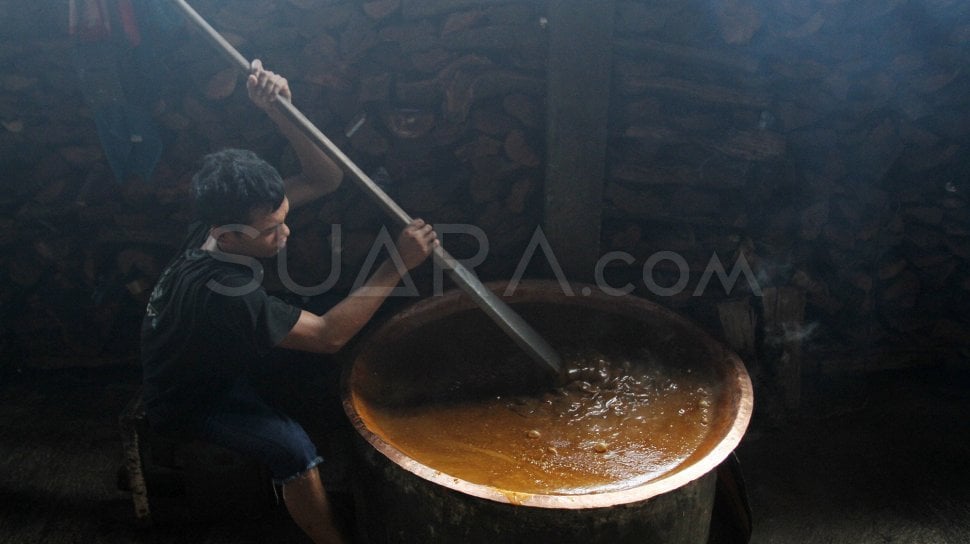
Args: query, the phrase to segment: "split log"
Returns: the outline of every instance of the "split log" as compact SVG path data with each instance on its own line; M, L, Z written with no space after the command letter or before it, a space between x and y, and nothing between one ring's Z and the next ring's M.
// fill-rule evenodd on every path
M542 120L538 105L533 97L525 94L512 92L504 96L502 103L505 111L520 122L526 127L531 128L538 128Z
M623 53L629 53L639 59L661 59L665 62L674 62L680 65L691 64L700 67L710 67L732 71L740 71L746 73L756 73L761 62L756 58L738 54L727 53L718 49L708 49L663 42L639 36L635 39L626 38L615 41L617 48Z
M458 33L442 35L439 44L446 49L464 51L515 51L519 52L539 49L542 44L542 35L534 30L523 25L493 25L481 27L469 28L459 34Z
M444 14L484 6L503 4L509 0L402 0L402 12L405 18L409 19L413 19L438 16Z
M239 80L237 68L232 67L220 71L211 77L205 87L204 93L207 98L211 100L222 100L232 95L236 89L238 78Z
M407 109L397 109L384 113L384 120L385 124L391 133L397 137L403 139L413 139L420 138L426 135L435 127L436 119L434 113L423 110L409 108Z
M541 161L538 155L528 143L524 132L520 130L512 130L505 139L504 146L505 154L515 163L527 167L538 167Z
M513 165L501 157L495 156L476 157L472 162L474 172L469 183L469 192L474 202L481 204L495 200L503 193L510 182L506 174L513 169Z
M827 21L827 17L823 10L819 10L800 25L789 30L785 31L783 35L787 38L799 40L813 35L821 29Z
M629 83L628 91L631 94L635 93L660 92L698 100L712 104L749 108L761 110L767 108L771 100L766 96L757 92L752 93L741 89L734 89L718 85L696 83L688 80L669 77L659 77Z
M457 148L454 154L456 158L465 162L469 162L482 157L493 156L498 154L504 145L501 141L486 135L479 135L476 139L466 143Z
M537 189L537 184L532 178L522 178L513 182L505 199L505 206L508 211L514 214L523 214L527 209L527 203Z
M398 193L399 203L404 209L411 210L415 213L426 215L435 211L446 204L451 196L451 191L442 183L438 183L426 178L413 181L406 186L401 188Z
M502 112L481 108L474 111L471 116L470 123L471 127L477 131L490 136L503 136L513 130L514 124L512 117Z
M436 73L455 60L456 54L452 52L436 46L423 51L419 51L408 55L412 66L418 73L432 74Z
M632 0L622 0L617 2L616 24L618 33L622 35L648 35L663 28L668 18L674 16L672 7L654 4L650 5L643 2Z
M453 121L461 122L465 121L472 106L475 102L492 97L516 93L521 93L537 95L542 93L544 84L538 79L511 71L495 70L478 75L458 74L445 88L445 101L444 108L446 117Z
M358 127L350 137L350 143L356 149L374 156L382 156L386 154L389 148L389 143L369 120Z
M439 40L435 38L436 30L430 21L421 21L405 24L389 25L381 28L378 34L382 41L395 43L399 46L402 53L409 54L428 50L441 44Z
M449 14L443 25L441 33L443 35L453 34L472 27L486 18L486 12L481 9L471 10Z
M805 209L801 215L801 227L800 236L806 240L815 240L819 235L823 227L828 223L829 217L829 205L828 201L822 201L814 204Z
M362 7L366 14L373 19L378 20L385 19L400 9L400 0L375 0L364 3Z
M361 59L379 43L380 39L374 21L364 16L355 13L346 24L340 35L340 51L342 59L349 62L355 62Z
M708 140L706 144L717 151L729 156L752 161L766 161L778 158L786 152L786 141L783 135L767 131L747 131L733 130L721 137Z
M749 42L757 31L761 28L763 21L761 14L756 6L743 0L728 0L717 5L716 11L718 22L720 26L721 36L725 43L732 44L743 44Z
M634 191L616 183L607 183L604 189L605 201L617 209L640 217L663 216L666 210L666 206L662 199L642 191Z

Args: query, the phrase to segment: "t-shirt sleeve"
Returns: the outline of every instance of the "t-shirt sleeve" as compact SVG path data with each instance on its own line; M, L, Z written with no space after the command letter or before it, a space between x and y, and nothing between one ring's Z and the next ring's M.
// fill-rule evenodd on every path
M263 311L257 317L257 337L260 341L261 346L265 346L265 351L260 350L261 355L278 345L295 326L301 313L301 309L286 303L274 296L266 295L266 303Z
M297 323L301 312L300 308L288 304L276 297L268 295L263 289L257 289L247 294L239 296L220 296L216 305L231 339L243 345L249 345L250 349L261 357L279 344Z

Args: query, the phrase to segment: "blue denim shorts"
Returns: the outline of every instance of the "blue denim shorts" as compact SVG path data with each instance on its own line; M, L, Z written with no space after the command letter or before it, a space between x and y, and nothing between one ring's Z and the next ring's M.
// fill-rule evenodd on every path
M323 461L309 437L300 425L283 413L269 406L262 400L253 387L244 381L240 382L219 401L202 421L198 431L200 438L254 459L268 466L275 484L284 484L305 474Z

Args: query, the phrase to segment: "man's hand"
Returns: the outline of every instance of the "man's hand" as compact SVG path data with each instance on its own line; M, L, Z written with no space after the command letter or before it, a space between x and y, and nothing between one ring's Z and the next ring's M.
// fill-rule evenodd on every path
M421 219L415 219L404 228L397 240L397 249L404 262L405 266L410 270L422 263L440 243L432 226Z
M253 103L264 111L269 118L276 124L292 146L299 160L301 169L299 173L284 180L286 193L292 210L298 208L326 194L333 192L340 184L344 174L340 167L325 153L321 146L310 138L283 109L275 107L273 103L278 99L291 103L292 95L287 80L283 77L271 71L265 70L260 59L254 59L251 64L251 72L247 78L247 88L248 94Z
M273 72L264 69L259 59L254 59L251 64L251 72L247 79L247 89L250 99L259 107L265 110L270 110L274 101L279 97L288 101L292 100L291 91L285 78Z

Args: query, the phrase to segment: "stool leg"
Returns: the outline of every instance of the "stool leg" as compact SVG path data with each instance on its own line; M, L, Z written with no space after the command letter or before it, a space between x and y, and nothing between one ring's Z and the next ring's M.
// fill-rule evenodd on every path
M131 422L123 420L121 426L125 465L128 477L136 519L141 523L147 525L151 524L151 516L147 488L145 480L141 456L139 450L139 438L136 426Z

